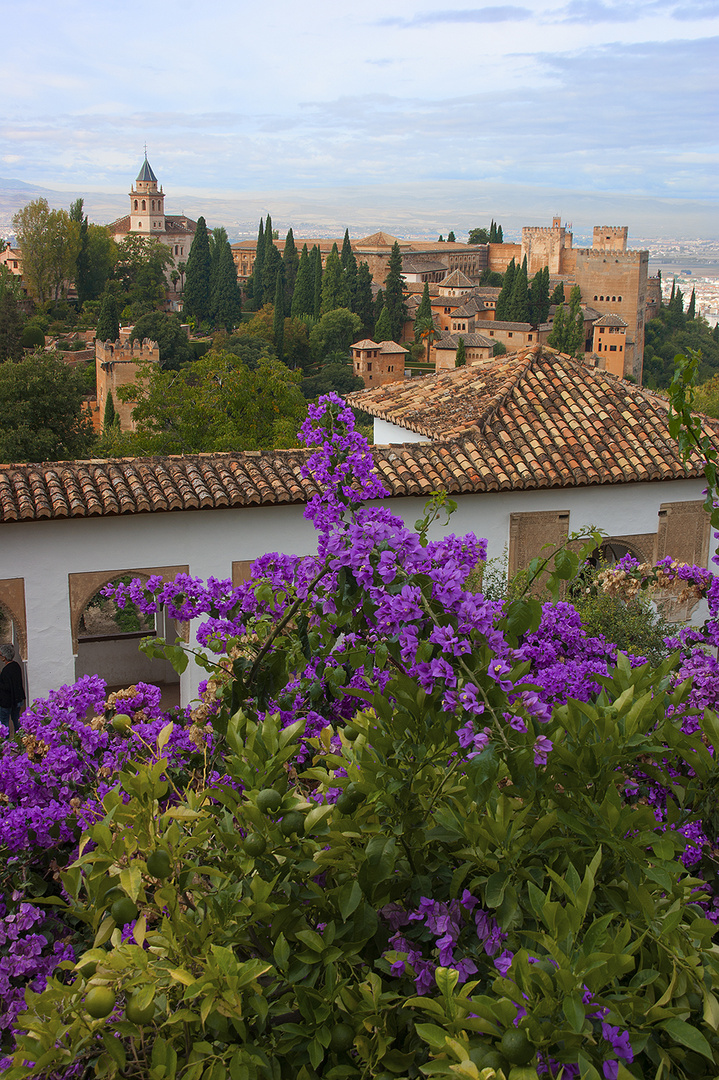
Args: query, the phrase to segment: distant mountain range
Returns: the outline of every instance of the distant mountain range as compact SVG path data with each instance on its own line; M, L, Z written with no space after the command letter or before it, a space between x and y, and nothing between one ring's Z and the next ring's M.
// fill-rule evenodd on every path
M560 213L563 221L573 222L575 246L590 245L594 224L628 224L630 248L642 246L634 237L668 236L719 237L717 203L710 200L667 199L611 193L577 192L499 183L446 181L257 192L219 193L215 195L175 192L165 181L166 207L168 214L186 213L194 219L203 214L210 227L224 225L232 241L256 237L259 218L271 214L274 227L283 235L290 226L296 237L342 237L346 227L353 238L360 238L381 229L400 238L435 239L453 229L459 240L473 227L488 226L492 217L503 226L505 240L520 240L522 225L550 225L553 215ZM128 192L56 191L14 179L0 178L0 236L10 236L12 216L30 200L44 196L53 207L66 207L80 195L91 221L107 224L128 212Z

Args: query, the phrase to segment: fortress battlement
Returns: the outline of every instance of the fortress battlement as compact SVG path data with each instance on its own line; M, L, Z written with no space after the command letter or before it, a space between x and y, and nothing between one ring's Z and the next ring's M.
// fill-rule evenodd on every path
M95 344L96 356L97 361L102 364L111 363L137 363L142 360L153 361L159 361L159 347L157 343L147 338L140 342L136 340L129 343L121 344L120 340L101 342L96 340Z
M625 251L609 249L599 250L595 248L576 248L575 253L583 258L597 261L611 262L629 264L639 264L643 261L643 257L648 260L648 252L644 250L635 250Z

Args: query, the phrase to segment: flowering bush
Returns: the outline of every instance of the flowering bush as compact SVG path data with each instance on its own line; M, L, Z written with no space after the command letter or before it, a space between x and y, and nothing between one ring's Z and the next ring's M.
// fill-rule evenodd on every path
M586 634L572 606L517 597L504 607L464 588L468 574L487 552L473 535L430 542L381 506L366 505L384 494L348 411L332 396L311 411L301 435L317 449L307 464L323 490L306 507L319 532L317 557L265 556L246 585L181 578L119 585L112 595L150 613L164 603L174 619L202 618L204 701L192 714L167 720L148 687L135 689L126 726L95 683L61 693L62 706L36 705L23 754L7 748L9 777L39 754L60 787L31 795L47 799L59 831L54 836L58 907L78 959L64 958L44 988L29 986L4 1077L87 1075L182 1080L298 1080L455 1075L465 1078L715 1076L719 1067L719 1002L711 885L685 866L686 851L717 835L709 812L717 781L713 752L719 725L711 710L700 721L692 700L712 698L709 676L694 690L681 674L694 659L676 652L655 669ZM571 559L557 555L550 584L566 579Z

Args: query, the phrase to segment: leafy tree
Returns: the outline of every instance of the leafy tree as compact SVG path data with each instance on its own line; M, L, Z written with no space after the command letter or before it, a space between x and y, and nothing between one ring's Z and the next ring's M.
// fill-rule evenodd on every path
M500 341L495 341L493 348L493 356L496 357L506 355L507 351L506 345Z
M283 336L284 362L291 368L301 368L304 373L308 372L312 366L310 353L309 338L309 327L303 319L287 317L284 319Z
M407 314L406 306L404 302L404 279L402 275L402 258L398 242L394 241L390 256L388 274L384 283L384 303L390 320L391 332L389 340L400 341L404 324Z
M277 355L280 360L284 359L283 343L284 337L284 325L285 321L284 310L284 284L282 268L277 271L276 280L273 326L273 333L275 348Z
M351 344L358 339L358 335L361 330L361 322L358 316L345 308L336 308L324 314L310 332L309 339L311 355L315 362L321 362L326 357L332 354L341 353L347 356Z
M566 313L564 304L560 303L557 308L554 317L552 328L547 340L549 345L563 352L566 339Z
M46 199L41 198L31 202L13 216L13 226L23 254L23 277L33 295L41 304L53 297L58 300L67 282L74 278L79 244L79 226L65 210L51 210Z
M161 243L155 239L129 234L117 246L117 260L113 271L114 277L120 284L123 299L128 309L127 317L133 319L137 318L164 303L166 292L166 273L168 266L172 261L172 254L168 246ZM183 273L184 264L178 264L178 270Z
M299 260L299 265L292 299L291 312L292 316L310 315L314 314L314 270L306 244L304 244Z
M490 232L485 228L475 228L469 231L468 244L486 244L490 242Z
M495 319L498 321L511 321L511 303L515 278L517 271L514 258L513 257L505 273L501 290L496 304L495 313Z
M285 311L290 311L292 303L296 280L298 274L300 257L295 244L292 228L289 228L286 236L282 259L284 271L285 287L284 307Z
M155 365L141 365L135 385L121 388L120 397L137 403L132 413L138 429L133 433L126 433L116 441L114 453L155 454L193 453L247 449L273 448L296 445L296 428L305 413L305 400L299 388L301 374L290 370L275 357L260 355L253 371L232 353L211 351L179 372L158 370Z
M372 337L374 332L374 302L372 292L372 279L367 262L363 261L359 264L357 274L357 287L355 301L355 311L361 320L363 331L366 336Z
M183 303L185 317L194 318L198 324L211 318L212 312L211 281L211 258L208 232L205 217L199 216L188 258Z
M378 342L389 341L394 340L392 336L392 325L389 313L386 304L383 305L375 326L375 334ZM429 341L427 349L429 350Z
M334 244L326 262L322 282L321 314L323 315L337 308L350 308L350 298L346 280L344 276L337 245Z
M430 308L430 314L419 315L415 323L415 334L418 340L422 340L426 346L426 362L430 364L430 349L432 341L440 335L435 326L432 314ZM379 320L377 326L380 327Z
M241 321L242 303L241 292L237 277L237 273L229 241L226 237L220 251L214 299L215 323L229 331Z
M142 342L146 339L156 342L159 348L161 367L165 370L176 370L194 361L196 355L190 345L186 332L178 315L159 312L151 312L141 317L133 327L130 339Z
M35 352L18 361L0 364L0 460L4 462L31 462L72 459L87 456L95 440L91 419L85 408L85 387L82 373L50 354Z
M117 245L106 227L89 223L86 215L80 224L79 247L76 263L75 280L79 302L84 305L88 301L96 300L100 298L111 275L118 257Z
M669 388L674 372L674 359L677 354L686 354L689 350L698 351L701 355L698 365L698 379L703 383L719 373L719 333L711 330L706 321L699 313L691 320L686 313L671 311L664 305L645 326L645 343L643 363L643 377L645 385L651 388Z
M479 280L480 286L486 286L500 288L502 287L504 279L504 275L496 271L486 269L481 272Z
M455 366L458 368L466 365L466 352L464 338L460 337L458 342L458 346L456 351Z
M302 380L301 389L306 399L314 401L321 395L333 392L343 397L356 390L364 389L364 382L362 378L354 374L350 363L345 360L341 362L323 364L319 372Z
M0 268L0 363L10 360L21 360L24 355L22 336L25 321L18 304L17 295L17 287L19 282L9 280L14 277L3 264Z
M456 242L456 240L454 231L450 231L448 235L447 242L452 242L452 243Z
M581 309L581 294L578 286L574 286L571 292L569 309L567 310L564 304L560 304L556 311L552 330L548 338L548 344L566 354L578 357L584 350L584 321Z
M119 337L119 320L115 295L111 289L106 289L102 297L96 331L96 338L101 342L116 342Z

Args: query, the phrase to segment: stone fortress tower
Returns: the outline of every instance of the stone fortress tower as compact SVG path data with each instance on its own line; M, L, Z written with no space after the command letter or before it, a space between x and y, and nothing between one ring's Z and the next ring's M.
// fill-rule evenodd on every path
M139 364L149 362L158 365L160 361L159 348L156 342L146 339L141 343L137 341L123 343L119 342L95 342L97 401L100 422L102 423L108 396L112 393L114 409L119 418L121 431L135 430L135 424L132 418L134 402L120 402L117 392L118 388L135 382Z

